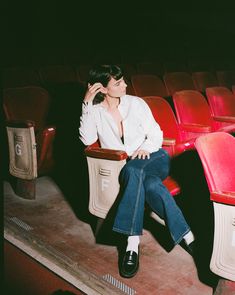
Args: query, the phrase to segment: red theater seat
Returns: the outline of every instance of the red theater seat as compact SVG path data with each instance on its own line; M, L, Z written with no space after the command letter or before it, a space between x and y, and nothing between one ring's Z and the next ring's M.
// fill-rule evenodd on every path
M188 138L197 137L203 134L208 133L215 131L221 131L234 132L235 125L228 126L221 128L219 123L215 120L214 120L209 106L206 99L199 91L191 90L187 90L183 91L176 92L173 96L173 100L176 112L177 119L181 127L187 135Z
M214 237L213 250L210 265L211 270L218 275L231 281L235 281L235 266L234 243L235 202L235 155L234 151L235 147L235 138L230 134L223 132L215 132L198 138L196 139L195 145L203 166L205 176L210 193L210 198L213 203L214 209L214 218L215 222L214 231Z
M131 83L131 82L126 80L127 88L126 89L126 93L129 95L136 95L133 87Z
M206 89L206 93L213 117L218 121L221 121L222 126L225 126L230 125L235 122L235 96L230 89L229 89L225 87L210 87Z
M231 89L233 84L234 86L235 84L235 71L228 70L226 71L217 71L216 73L219 84L219 86L223 86L228 88Z
M152 95L151 96L157 95L155 96L167 97L168 93L166 88L163 82L158 76L154 75L140 74L136 74L131 77L131 82L134 89L136 95L140 97Z
M215 76L212 72L208 72L204 71L202 72L194 72L193 71L192 76L195 86L196 90L200 91L201 92L205 92L205 89L208 87L218 86L219 84L216 75Z
M190 74L186 72L171 72L173 73L168 73L164 74L163 78L167 89L169 93L169 95L173 96L173 95L176 91L187 90L194 90L196 89L194 85L194 83Z
M5 115L7 122L7 127L11 128L11 132L9 136L13 136L11 145L9 141L9 150L12 151L16 150L16 145L19 146L21 141L23 146L29 141L29 145L33 143L29 140L35 141L36 139L36 162L32 165L36 165L36 173L34 176L27 176L26 180L32 180L37 177L35 175L41 175L50 173L52 171L54 163L53 158L53 142L55 134L55 126L47 126L46 120L50 104L50 97L48 92L44 88L33 86L29 86L27 87L9 88L4 90L3 97L3 106ZM23 161L24 163L24 169L27 170L27 163L32 159L22 160L19 157L19 163ZM29 155L24 155L30 158L30 154L34 152L35 146L31 146L33 150L27 149L27 145L26 148ZM14 163L16 156L13 152L10 156L12 155L12 160L10 157L10 162ZM24 138L24 134L30 134L30 138ZM25 129L26 133L21 134ZM30 128L29 132L26 130Z
M164 98L155 96L151 96L147 97L142 97L148 104L152 112L155 119L158 123L163 131L164 139L163 144L163 148L168 151L171 157L175 156L187 150L194 148L194 139L190 140L184 140L185 136L183 130L181 130L174 113L170 105Z

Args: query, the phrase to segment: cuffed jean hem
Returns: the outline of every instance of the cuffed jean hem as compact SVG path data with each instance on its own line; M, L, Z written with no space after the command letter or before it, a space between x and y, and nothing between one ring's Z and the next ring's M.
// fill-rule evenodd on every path
M140 235L138 236L143 235L143 232L131 232L123 230L121 230L117 228L113 227L112 230L116 232L130 236L135 235Z
M180 243L183 239L186 234L192 230L190 228L186 230L184 234L182 234L180 238L176 241L173 239L173 236L172 239L174 241L174 245L176 245Z
M124 230L116 229L118 228L113 228L112 230L119 233L130 236L135 235L139 235L137 236L143 235L143 232L129 232ZM189 232L190 232L191 229L190 228L184 232L177 241L174 240L172 236L171 234L171 237L174 244L175 245L179 244L183 239L185 235Z

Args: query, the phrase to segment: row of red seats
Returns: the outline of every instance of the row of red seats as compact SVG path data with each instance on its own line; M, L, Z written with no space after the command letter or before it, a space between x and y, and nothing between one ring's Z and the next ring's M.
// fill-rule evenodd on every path
M155 75L150 75L136 74L131 76L131 85L133 89L132 93L138 96L155 95L166 97L171 96L177 91L186 90L196 90L204 93L207 87L223 86L232 89L232 86L235 85L235 72L216 72L217 76L213 73L204 71L206 72L194 72L190 74L186 72L177 72L167 73L161 78Z
M185 90L177 92L173 95L174 111L167 100L158 96L143 96L150 107L156 120L160 125L164 132L164 146L172 156L177 154L193 146L194 141L199 135L220 130L221 131L234 132L235 114L235 95L228 89L224 87L211 87L206 89L206 97L197 90ZM53 161L52 156L52 145L55 132L55 126L47 126L47 118L51 102L51 97L48 91L42 87L34 86L22 87L4 89L3 96L3 104L5 115L7 120L29 120L34 121L35 127L34 127L38 145L38 162L39 174L44 173L51 169Z
M169 103L161 97L155 96L151 96L143 97L149 105L157 122L159 123L163 130L165 139L164 144L165 147L172 156L186 150L192 148L195 138L203 134L218 131L235 132L235 96L228 88L222 87L211 87L206 89L206 98L203 94L196 90L185 90L176 92L173 96L173 101L175 113Z
M158 95L162 96L173 95L174 92L180 90L193 90L204 91L206 87L215 86L224 86L230 88L235 84L235 71L228 70L211 72L212 71L195 71L190 73L185 71L171 72L167 72L161 76L158 72L156 67L154 72L155 64L147 64L144 63L136 65L126 64L119 65L122 67L125 77L129 83L129 90L130 94L135 94L140 96L151 95ZM55 66L45 66L37 69L21 67L13 68L5 68L1 70L3 88L33 85L38 86L44 86L50 84L72 82L80 81L84 83L87 79L88 73L91 66L89 65L82 65L75 67L63 65L59 65Z

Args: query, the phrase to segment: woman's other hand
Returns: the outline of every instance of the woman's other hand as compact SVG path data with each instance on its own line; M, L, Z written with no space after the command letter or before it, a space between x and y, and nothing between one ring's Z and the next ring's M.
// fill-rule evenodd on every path
M148 151L142 150L138 150L136 151L132 154L131 159L136 159L134 158L143 159L150 159L150 153Z

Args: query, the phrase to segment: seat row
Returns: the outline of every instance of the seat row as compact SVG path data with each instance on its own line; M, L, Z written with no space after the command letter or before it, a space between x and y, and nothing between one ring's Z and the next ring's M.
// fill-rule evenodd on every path
M160 96L141 96L149 105L154 117L161 127L164 133L164 141L163 145L170 155L174 156L186 150L194 147L194 140L200 135L216 131L235 132L235 96L232 91L225 87L210 87L206 89L206 96L196 90L184 90L176 92L172 98L174 109L166 99ZM52 98L49 92L44 88L37 86L27 86L25 87L8 88L3 90L3 105L5 117L7 121L33 121L37 145L38 143L37 154L39 175L51 170L53 165L53 141L56 131L56 120L53 126L48 126L48 122L52 122L48 118L50 109L52 105ZM66 92L66 102L72 102L72 97ZM72 113L72 105L70 110ZM78 101L77 97L74 98ZM62 112L57 109L56 111Z
M132 87L132 93L138 96L157 95L165 97L174 95L175 91L188 90L196 90L204 93L207 87L223 86L228 88L232 90L233 86L235 83L235 72L222 72L220 71L215 74L211 72L194 72L190 74L186 72L177 72L167 73L161 78L155 75L139 74L132 75L130 79L130 87Z
M235 95L228 89L224 87L211 87L206 89L206 98L203 94L196 90L185 90L176 92L173 96L173 101L174 111L166 99L156 96L146 96L142 98L147 102L151 109L154 117L163 130L164 136L164 141L163 145L168 151L171 156L176 155L188 149L194 148L194 142L196 138L203 134L218 131L223 131L231 133L235 133Z
M147 95L158 95L162 96L173 95L174 92L180 90L193 90L204 91L206 87L215 86L224 86L230 88L235 84L235 71L230 70L218 71L198 71L191 72L183 71L167 72L163 75L159 75L156 67L154 72L155 64L137 64L139 65L125 64L120 65L123 71L124 75L128 82L129 90L130 94L135 94L140 96ZM3 89L4 88L33 85L38 86L45 86L49 84L73 82L79 81L85 84L91 65L82 65L75 67L63 65L53 66L46 66L36 69L27 67L7 68L3 68L1 71Z

